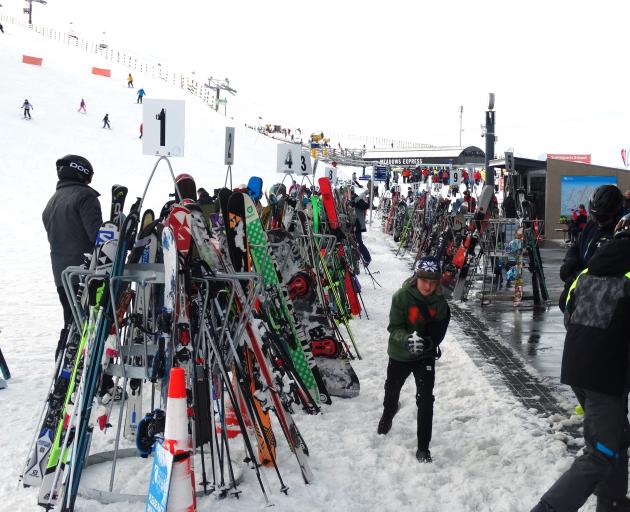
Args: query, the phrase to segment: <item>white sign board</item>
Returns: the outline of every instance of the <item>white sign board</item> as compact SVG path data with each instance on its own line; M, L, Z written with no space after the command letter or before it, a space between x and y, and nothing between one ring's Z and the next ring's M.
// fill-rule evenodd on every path
M337 169L334 167L327 166L324 170L325 174L325 177L327 177L333 185L336 184L337 178Z
M277 172L282 173L300 173L302 158L301 160L302 149L300 144L279 144L277 152Z
M225 138L225 154L224 161L225 165L232 165L234 162L234 143L235 127L226 127Z
M456 168L451 168L450 173L450 185L458 185L461 183L462 179L462 169Z
M157 156L184 156L185 122L185 101L177 100L145 99L143 103L143 154Z
M310 175L313 173L310 152L307 150L303 150L301 156L300 166L298 174L303 175Z

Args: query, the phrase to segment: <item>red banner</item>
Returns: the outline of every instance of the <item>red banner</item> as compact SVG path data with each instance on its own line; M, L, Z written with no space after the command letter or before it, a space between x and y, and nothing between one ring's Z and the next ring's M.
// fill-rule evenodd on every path
M591 154L547 154L547 159L554 159L567 161L587 164L591 164Z

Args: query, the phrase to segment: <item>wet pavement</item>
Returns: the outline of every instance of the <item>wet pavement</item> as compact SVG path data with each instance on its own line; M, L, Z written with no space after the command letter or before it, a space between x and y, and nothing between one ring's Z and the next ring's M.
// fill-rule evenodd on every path
M524 299L518 307L513 307L513 290L498 292L491 304L482 307L479 300L471 293L466 306L475 312L478 319L489 328L491 332L516 352L537 372L540 377L555 387L559 386L560 369L565 333L562 313L558 307L558 299L563 289L564 285L559 276L559 269L567 248L563 243L547 242L540 250L544 272L550 299L547 307L534 307L531 297L531 283L529 271L524 267Z

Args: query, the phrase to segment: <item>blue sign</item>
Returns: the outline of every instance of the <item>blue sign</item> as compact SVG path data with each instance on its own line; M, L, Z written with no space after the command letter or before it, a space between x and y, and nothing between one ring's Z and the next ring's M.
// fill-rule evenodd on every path
M365 174L358 177L358 180L364 181L368 181L372 178L370 177L372 176Z
M153 461L145 512L166 512L169 492L173 459L173 455L160 443L156 442L153 452Z
M377 181L386 181L387 177L387 168L385 167L375 167L374 172L374 180Z

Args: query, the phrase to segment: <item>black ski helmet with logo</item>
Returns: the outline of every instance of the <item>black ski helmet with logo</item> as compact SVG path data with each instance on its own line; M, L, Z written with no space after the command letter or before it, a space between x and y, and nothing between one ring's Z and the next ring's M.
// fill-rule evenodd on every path
M57 160L56 164L58 177L60 180L65 179L78 180L87 183L91 182L94 172L93 167L87 159L81 156L69 154Z

